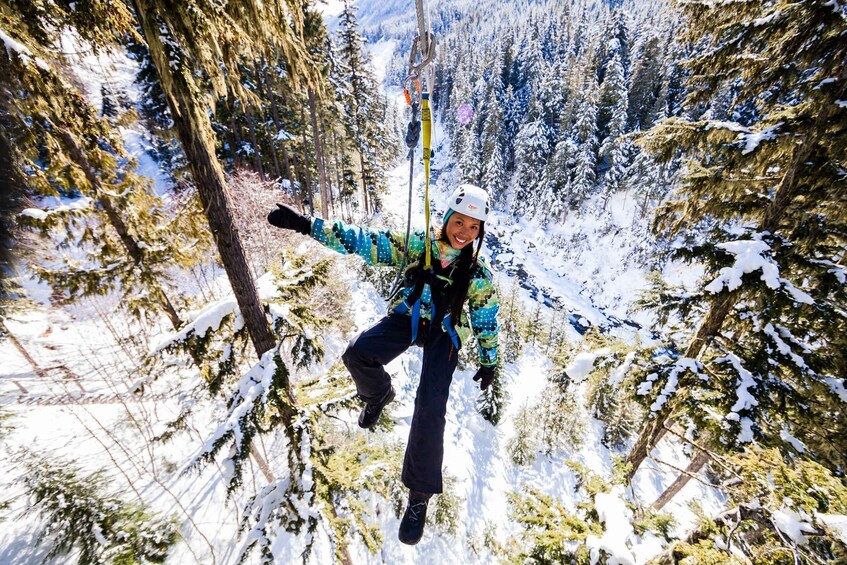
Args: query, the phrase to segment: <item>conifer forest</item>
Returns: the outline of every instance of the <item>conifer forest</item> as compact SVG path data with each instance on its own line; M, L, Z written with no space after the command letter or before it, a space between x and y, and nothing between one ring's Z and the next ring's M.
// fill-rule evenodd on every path
M847 0L0 0L0 564L377 564L847 564ZM427 358L414 346L386 365L396 395L369 430L357 420L364 405L344 359L348 343L387 314L407 263L384 266L374 229L412 247L407 228L440 230L451 193L465 183L483 188L489 199L480 263L490 269L499 302L495 378L484 390L475 380L484 338L462 337L444 425L443 492L430 498L423 538L414 546L398 541L398 526L407 519L406 450ZM278 203L313 221L300 233L268 223ZM319 225L330 233L356 233L366 257L333 251Z

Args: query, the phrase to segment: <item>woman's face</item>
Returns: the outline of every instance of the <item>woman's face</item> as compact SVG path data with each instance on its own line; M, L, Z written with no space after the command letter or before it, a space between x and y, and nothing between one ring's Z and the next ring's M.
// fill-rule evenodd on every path
M455 249L462 249L473 242L479 235L481 223L478 219L472 218L458 212L454 212L449 218L445 229L449 244Z

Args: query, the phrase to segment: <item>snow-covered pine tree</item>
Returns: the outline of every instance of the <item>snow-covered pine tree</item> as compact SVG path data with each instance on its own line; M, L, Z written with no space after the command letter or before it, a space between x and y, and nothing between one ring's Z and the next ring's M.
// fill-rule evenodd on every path
M612 52L605 69L605 78L600 89L598 116L598 131L602 140L599 151L599 169L605 171L603 205L604 210L611 195L618 190L628 165L626 161L629 154L626 141L623 137L626 126L628 105L628 95L619 46L609 46ZM616 38L609 43L618 43Z
M627 106L628 112L627 130L646 129L652 125L651 118L662 83L662 64L666 47L659 33L655 30L648 30L638 38L633 49L632 73L629 78L629 85L628 89L629 97Z
M607 41L600 44L598 67L598 79L602 84L606 79L606 74L609 68L609 60L617 54L624 77L628 76L630 68L631 36L630 25L627 21L627 15L619 6L610 11L604 26L604 30L601 37Z
M477 410L485 419L495 426L501 421L508 399L505 379L507 378L504 371L502 357L499 358L497 367L498 375L489 387L482 392L477 402Z
M557 62L552 64L544 66L541 75L537 77L536 88L536 97L538 104L540 118L544 122L548 136L548 144L552 147L556 142L560 134L561 116L567 98L570 93L563 87L562 82L565 75L563 64Z
M638 206L633 219L651 213L655 206L664 196L668 186L667 176L664 172L667 166L657 162L651 153L641 149L636 145L632 145L630 149L634 155L631 159L632 163L628 166L619 186L621 190L631 190L637 200ZM627 145L631 143L627 140Z
M599 154L600 160L608 160L612 145L625 132L628 103L628 94L624 72L618 48L609 47L613 52L606 64L604 71L604 80L600 87L597 116L598 122L598 137L602 140ZM604 170L610 167L606 162L600 164ZM618 42L614 38L611 43Z
M540 200L547 188L548 181L546 165L550 155L549 134L548 127L542 118L537 104L534 100L526 116L526 120L521 126L515 140L515 154L514 199L511 212L516 215L525 216L533 216L537 211Z
M524 112L523 106L521 100L517 97L511 84L507 84L503 98L503 106L504 110L503 121L504 157L506 171L514 171L515 167L515 142Z
M597 143L597 132L596 128L597 112L597 84L593 77L589 77L583 84L582 95L576 114L576 121L573 133L574 143L577 147L571 191L572 199L578 203L584 202L593 192L596 185Z
M686 39L693 45L705 40L709 45L686 64L692 76L686 108L706 107L726 82L738 86L735 103L756 102L758 112L746 123L670 118L646 135L646 146L667 162L683 149L690 158L679 192L660 210L658 226L672 236L686 231L697 236L691 241L679 240L672 254L706 265L705 287L680 303L691 313L686 318L696 330L679 360L658 368L641 390L653 399L652 414L628 457L634 472L676 417L696 421L704 444L713 449L739 449L753 441L778 447L783 456L814 460L840 474L847 466L842 446L845 435L845 382L847 344L842 306L845 302L845 221L843 156L847 151L847 65L847 44L843 40L847 27L842 13L822 4L751 4L730 12L704 2L685 3Z
M612 195L622 189L623 181L629 168L631 156L633 153L633 147L631 139L622 135L613 145L608 154L611 162L611 166L605 174L603 188L603 208L605 211L608 201Z
M350 561L346 550L350 535L359 535L367 547L375 552L381 544L381 533L371 525L367 492L381 494L395 507L402 508L405 491L398 481L402 450L396 445L370 441L367 445L338 424L338 413L359 407L354 385L340 364L323 373L290 383L295 367L309 367L323 355L321 338L333 321L326 316L342 316L344 309L315 294L328 283L330 260L309 264L303 255L286 262L276 273L277 294L269 299L269 309L281 340L279 349L265 353L260 361L242 374L243 356L235 346L246 338L235 317L232 300L209 305L188 327L161 346L172 352L183 349L194 339L207 344L208 358L221 360L215 368L238 380L226 396L226 410L223 420L211 432L188 469L199 469L220 458L230 497L243 488L249 473L248 459L255 456L255 440L261 435L278 448L264 464L268 481L257 489L244 505L240 526L244 541L236 557L241 562L257 549L263 562L274 561L273 543L284 531L307 534L303 553L306 560L316 539L313 535L320 524L327 528L338 559ZM449 496L439 503L442 522L454 515ZM276 468L284 469L280 476L270 476Z
M41 521L40 528L35 537L36 545L46 547L46 559L74 557L82 565L94 565L102 563L162 563L166 560L169 548L177 542L179 531L175 519L155 515L141 504L128 502L113 494L108 480L102 470L85 475L76 462L46 458L29 451L22 451L15 458L23 468L21 482L31 501L24 514L37 514Z
M700 516L696 527L651 561L661 565L685 562L708 563L727 562L735 555L747 562L777 561L808 563L843 562L847 557L847 546L833 517L847 512L847 490L842 479L821 465L805 459L786 461L778 449L752 445L740 453L723 459L724 470L719 476L726 477L727 509L716 516Z
M504 95L501 82L499 77L493 77L486 99L486 104L483 118L483 132L481 153L482 175L482 185L489 193L496 203L503 195L507 185L505 166L503 133Z
M459 168L461 175L461 181L473 184L478 185L481 177L480 146L479 138L476 134L473 128L473 121L465 126L458 126L459 130L464 138L462 145L462 152L459 158Z
M566 135L556 144L553 154L548 164L547 183L545 190L541 198L541 206L544 212L544 221L561 221L566 217L569 207L575 207L578 203L571 193L572 171L575 161L577 149L570 135Z
M683 62L688 59L693 48L686 45L678 40L678 28L674 21L668 20L663 23L664 28L663 33L665 37L664 42L667 46L666 52L663 60L661 74L662 78L661 85L652 112L652 123L657 123L666 117L681 115L683 103L686 93L686 86L687 72ZM742 105L752 106L752 102L748 101Z

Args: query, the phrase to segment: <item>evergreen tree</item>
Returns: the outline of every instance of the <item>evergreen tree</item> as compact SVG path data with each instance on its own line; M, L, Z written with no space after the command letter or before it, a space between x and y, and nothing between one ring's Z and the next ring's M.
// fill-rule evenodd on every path
M603 161L600 168L607 169L612 165L611 153L620 136L624 134L626 126L628 103L628 94L622 66L619 54L616 51L608 61L605 72L605 79L600 88L598 108L598 137L602 140L598 157Z
M574 200L581 203L590 196L595 187L596 181L597 142L596 129L596 115L597 111L596 92L596 82L590 78L583 91L583 98L576 113L576 123L574 127L574 139L577 149L571 193Z
M102 472L84 475L76 463L44 458L30 452L23 452L19 458L24 468L22 483L32 501L27 510L27 514L37 514L43 523L36 537L36 545L48 546L47 559L75 556L78 563L88 565L104 563L162 563L166 560L169 548L177 542L179 532L174 520L157 516L141 505L128 503L114 495L103 493L111 487Z
M492 81L486 100L488 101L483 124L483 139L481 151L482 175L482 185L491 195L495 202L500 200L504 193L507 185L504 150L503 129L503 90L499 79L495 77Z
M478 185L481 177L480 149L479 138L474 131L472 125L470 124L462 129L465 140L462 146L462 152L459 161L459 166L462 182Z
M22 209L25 192L25 186L15 151L8 136L8 127L4 107L0 104L0 316L5 316L7 308L7 304L14 296L14 285L9 278L16 260L13 250L16 237L13 217Z
M488 158L485 162L485 167L482 177L482 185L489 193L495 202L499 202L506 190L507 184L507 180L502 147L498 136L492 136L491 151Z
M516 170L514 179L515 187L515 197L513 207L513 213L520 215L533 215L536 211L541 196L547 188L546 163L549 156L548 134L544 122L539 118L528 114L528 121L523 124L515 140L515 154Z
M628 118L627 130L648 129L652 124L651 118L659 95L663 78L662 73L662 63L664 56L664 45L661 37L655 33L647 33L635 45L633 59L633 67L629 82Z
M507 392L504 380L506 377L504 373L502 359L499 359L497 369L498 375L487 389L481 392L477 405L478 412L488 421L495 426L501 421L507 401Z
M241 94L245 91L239 79L238 63L245 58L252 62L275 46L285 54L292 79L315 83L314 72L303 44L303 14L301 5L291 0L229 3L223 6L198 0L176 6L157 0L135 0L135 12L166 96L179 139L187 158L224 267L257 353L261 354L273 348L275 341L258 296L254 280L237 233L233 232L232 213L222 169L215 153L214 136L209 116L210 102L230 91Z
M548 167L548 181L546 190L542 198L542 206L549 218L556 220L564 219L568 208L578 207L579 201L572 192L572 178L573 170L576 160L577 148L570 136L566 136L556 144L555 150Z
M623 180L626 175L629 165L630 156L632 153L632 143L627 137L622 137L613 145L609 155L611 165L603 180L603 202L602 206L605 211L608 201L612 195L622 188Z
M753 441L778 448L785 458L799 450L837 474L847 468L844 450L839 448L847 431L843 401L847 346L842 306L845 302L843 258L845 250L842 157L847 149L847 112L840 102L847 99L847 45L842 39L847 30L843 15L825 6L781 3L746 5L743 10L729 12L703 2L684 4L688 42L707 42L706 48L686 64L692 76L686 107L706 106L724 82L744 77L734 103L756 102L757 112L748 123L670 118L655 128L646 139L647 147L667 162L683 149L690 158L679 193L661 209L657 226L672 236L687 228L693 242L675 248L675 254L706 266L705 287L677 302L690 327L697 328L679 360L657 368L642 390L651 394L653 414L628 457L635 470L677 417L694 420L700 429L700 443L714 449L737 449Z
M603 209L613 193L619 190L628 165L627 161L629 154L629 142L622 138L626 128L628 96L621 59L618 48L607 62L605 78L600 91L600 102L598 115L600 135L603 139L599 151L600 169L607 171L604 180L604 189Z
M536 96L538 104L540 118L545 125L548 133L548 142L550 146L554 145L559 135L560 119L566 100L567 90L563 88L561 83L563 72L561 64L545 65L541 75L537 77Z

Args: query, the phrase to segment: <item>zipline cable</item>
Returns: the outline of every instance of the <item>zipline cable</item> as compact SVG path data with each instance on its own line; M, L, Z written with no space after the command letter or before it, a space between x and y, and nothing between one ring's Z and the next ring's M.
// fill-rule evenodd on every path
M431 156L432 118L429 99L434 87L434 70L433 61L435 54L435 39L429 27L429 19L423 0L415 0L416 9L418 36L414 39L410 55L408 76L404 82L404 92L407 102L413 108L410 129L416 118L418 106L421 110L420 122L423 134L423 158L425 177L425 270L431 270L431 217L429 193Z
M411 117L405 142L409 148L410 167L409 206L403 263L396 279L392 296L400 289L397 285L400 273L404 270L410 243L411 203L413 188L414 147L417 145L419 134L423 133L422 153L425 176L425 195L424 200L425 222L425 256L423 274L428 277L433 277L431 252L432 238L430 200L429 194L431 157L432 117L429 100L434 88L434 74L435 38L429 27L429 20L422 0L416 0L416 8L418 35L413 41L409 61L408 74L403 83L406 102L411 108ZM416 285L416 290L411 293L401 305L395 306L395 312L412 314L412 343L416 340L423 291L429 284L422 278ZM432 322L436 319L435 305L433 301L432 308ZM420 109L420 122L416 119Z

